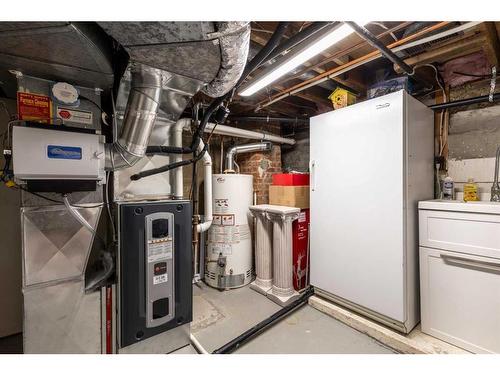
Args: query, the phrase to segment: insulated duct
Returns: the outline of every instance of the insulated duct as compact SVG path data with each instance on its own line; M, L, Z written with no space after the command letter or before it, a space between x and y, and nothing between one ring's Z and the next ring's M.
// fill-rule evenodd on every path
M235 82L237 82L243 73L247 61L250 38L250 22L217 22L218 32L211 36L219 36L219 40L221 53L221 65L216 77L202 90L207 95L214 98L224 95L231 90Z
M162 86L163 74L161 70L147 67L143 65L136 64L132 66L131 73L131 87L123 120L121 131L116 142L106 145L105 151L106 155L106 162L105 166L107 170L116 170L132 166L136 163L144 156L159 109L162 90Z
M260 143L254 143L242 145L234 146L228 149L226 156L226 171L234 171L234 159L235 155L243 153L255 152L260 151L271 151L272 147L272 142L262 142Z

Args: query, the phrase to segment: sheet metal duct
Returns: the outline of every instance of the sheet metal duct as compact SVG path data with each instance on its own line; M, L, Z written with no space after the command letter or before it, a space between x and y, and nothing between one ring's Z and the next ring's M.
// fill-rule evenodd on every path
M65 81L77 85L88 87L110 88L113 84L112 51L112 41L95 23L89 22L1 22L0 27L0 68L16 70L35 77L56 81Z
M160 105L160 100L162 93L162 84L166 74L160 70L147 67L143 65L133 65L131 69L131 87L123 120L123 126L117 141L111 144L106 144L106 168L113 170L133 166L141 158L145 155L146 150Z
M250 26L248 22L102 22L98 24L111 36L122 45L129 55L132 61L170 72L206 83L205 93L213 97L218 97L228 92L240 77L246 64L250 35Z
M213 96L220 96L229 91L240 77L246 64L249 40L249 24L245 22L223 22L215 24L208 22L105 22L100 24L106 32L120 43L130 56L130 69L131 74L129 95L119 139L108 147L106 153L107 169L115 170L133 166L144 156L158 112L161 108L172 121L176 121L186 106L190 98L206 84L206 93ZM183 100L174 100L180 95Z

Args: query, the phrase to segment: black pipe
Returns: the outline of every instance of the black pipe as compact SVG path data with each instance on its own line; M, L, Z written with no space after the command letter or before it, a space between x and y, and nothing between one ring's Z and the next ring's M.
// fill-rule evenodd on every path
M207 109L194 135L189 149L181 147L164 146L168 153L183 153L181 154L193 153L193 158L169 164L161 167L148 170L135 174L130 177L131 180L138 180L145 177L157 174L197 162L202 158L207 149L207 144L199 154L195 154L205 128L208 123L211 116L225 100L230 98L238 87L240 86L250 73L251 73L262 64L273 50L277 47L290 22L280 22L275 31L267 43L259 52L246 66L240 78L235 85L229 92L213 101Z
M290 304L248 330L239 336L212 352L212 354L228 354L239 348L243 344L250 340L267 329L293 311L305 304L314 293L313 287L310 287L304 291L300 298Z
M405 73L409 75L413 75L414 70L393 52L377 39L377 37L370 32L370 31L354 22L350 21L346 21L347 24L363 39L369 44L373 47L380 51L382 55L401 68Z
M480 96L449 102L437 104L429 106L430 109L435 110L440 110L464 106L481 103L485 102L489 102L489 95ZM500 93L493 94L493 102L500 100Z
M309 123L309 119L303 118L280 117L266 116L230 116L227 121L242 121L240 122L250 121L267 122L276 121L286 123Z
M291 37L276 47L269 55L266 60L263 64L268 62L273 59L277 57L284 52L294 47L310 37L316 33L322 30L326 27L332 24L332 22L314 22L314 23Z

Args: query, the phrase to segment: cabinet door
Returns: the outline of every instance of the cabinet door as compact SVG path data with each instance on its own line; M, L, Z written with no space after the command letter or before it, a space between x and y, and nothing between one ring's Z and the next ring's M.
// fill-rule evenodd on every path
M500 353L500 259L481 257L460 253L420 247L420 266L421 300L422 313L421 318L423 332L468 350L479 353Z
M404 266L404 208L403 203L404 165L403 92L398 92L312 118L310 126L311 184L311 283L321 289L402 323L406 320Z

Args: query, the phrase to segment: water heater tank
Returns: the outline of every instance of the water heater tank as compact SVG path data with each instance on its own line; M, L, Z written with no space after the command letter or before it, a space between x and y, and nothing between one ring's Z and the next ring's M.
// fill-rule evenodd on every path
M253 277L252 236L252 226L253 220L249 208L253 201L253 176L241 174L215 174L213 178L213 222L209 230L205 266L205 280L208 285L221 289L229 289L243 286L251 282Z

